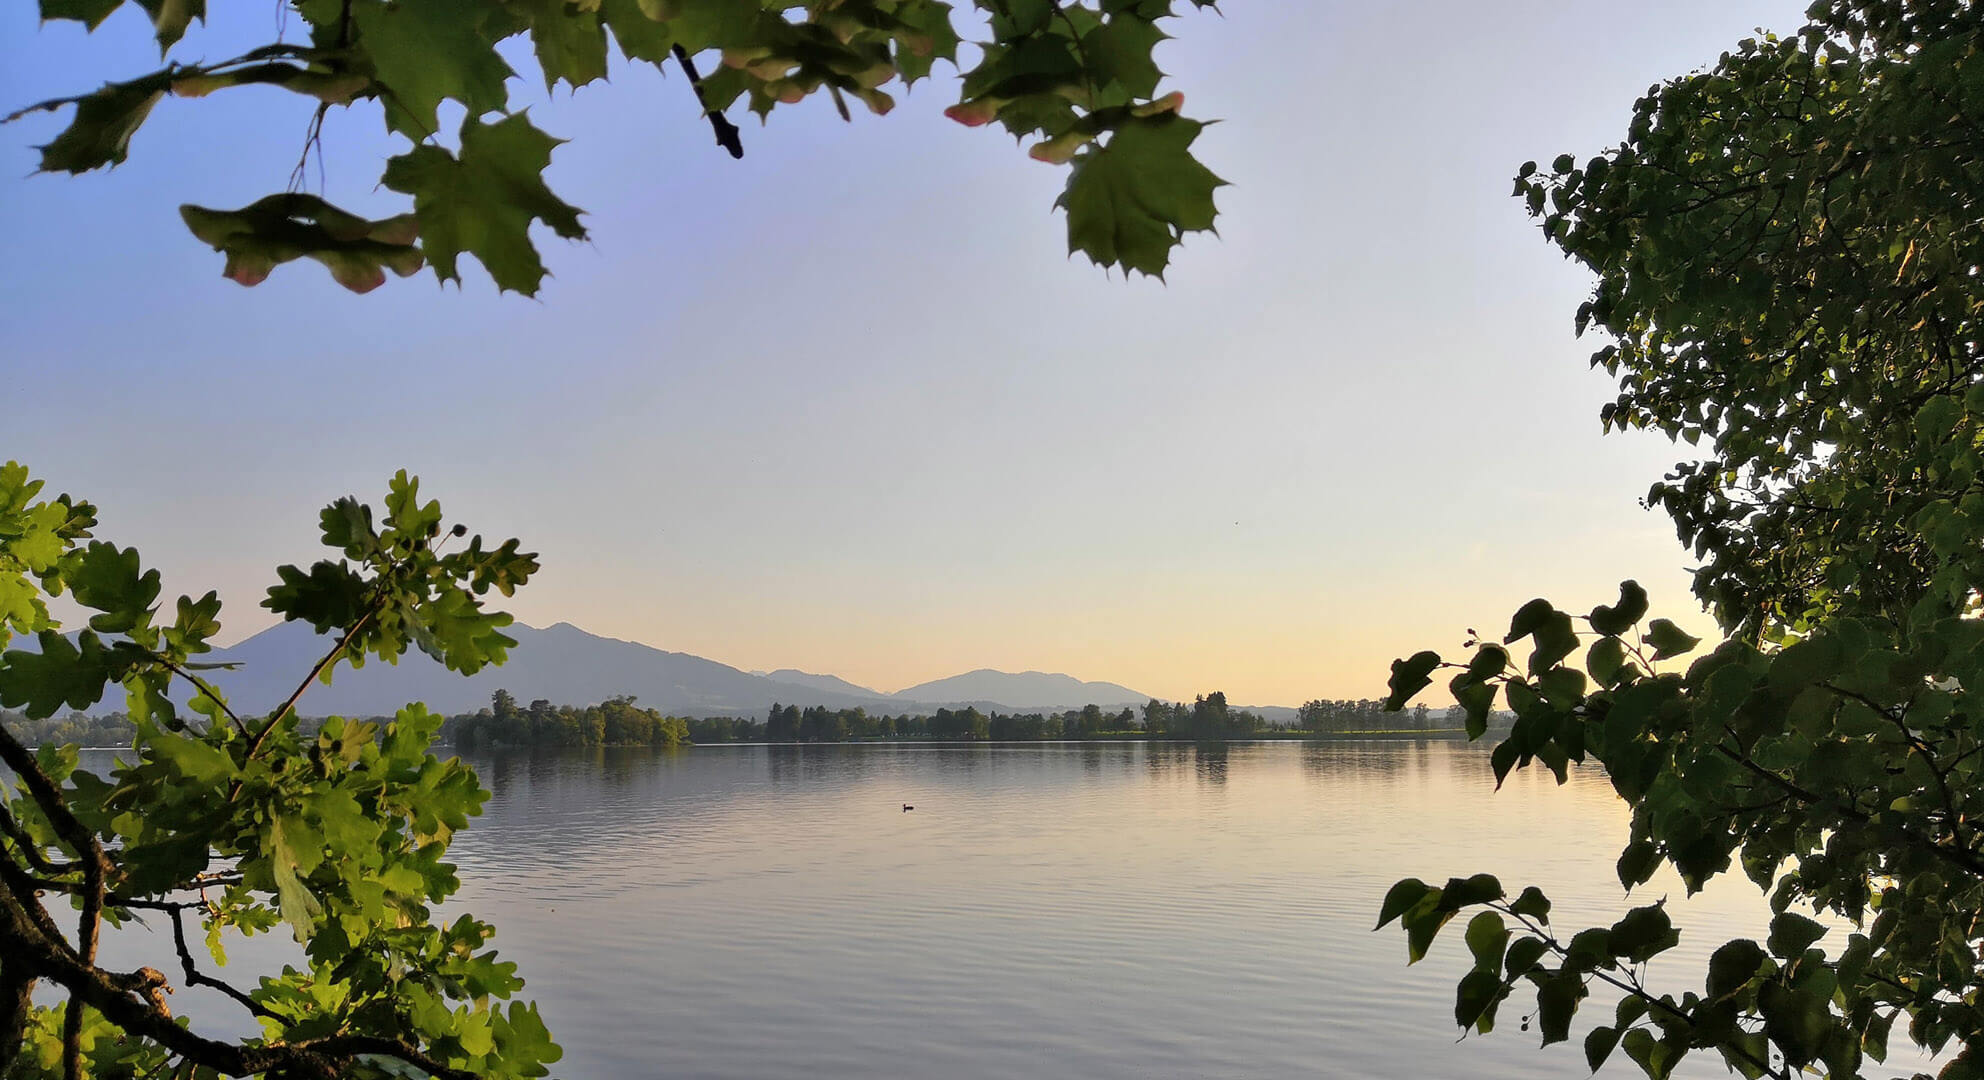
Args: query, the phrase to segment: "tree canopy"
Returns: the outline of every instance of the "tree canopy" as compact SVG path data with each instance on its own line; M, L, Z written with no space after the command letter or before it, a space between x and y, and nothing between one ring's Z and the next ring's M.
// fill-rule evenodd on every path
M40 149L42 172L80 173L123 163L150 112L162 103L261 85L289 91L315 112L305 152L316 146L327 109L372 105L409 148L385 162L379 183L406 197L409 211L380 220L361 218L303 190L301 164L285 190L238 209L180 207L189 231L227 257L223 273L245 286L260 283L282 262L316 259L344 286L360 293L428 266L441 281L458 281L461 256L476 258L501 289L534 295L547 271L531 234L543 228L568 241L587 237L581 211L547 188L542 176L558 143L510 100L512 39L527 43L546 88L586 86L609 75L609 37L624 64L680 67L691 86L679 106L705 113L721 146L742 157L741 135L725 114L740 104L759 117L823 92L847 118L850 100L879 115L896 106L888 87L930 78L941 60L957 68L961 40L952 3L934 0L287 0L304 31L217 62L173 59L194 21L206 19L205 0L134 0L153 25L164 67L20 109L9 117L70 109L70 125ZM1178 4L1171 0L977 0L973 16L990 34L959 81L949 116L970 127L995 123L1030 146L1032 158L1070 169L1057 206L1065 212L1069 247L1106 266L1160 277L1185 234L1213 228L1218 178L1191 153L1203 123L1183 116L1183 92L1157 93L1164 76L1152 57ZM124 6L124 0L38 0L43 20L73 20L93 30ZM444 104L464 111L456 130L443 131Z
M1455 1020L1483 1033L1521 986L1546 1044L1570 1038L1573 1017L1596 983L1619 995L1616 1009L1584 1037L1593 1069L1619 1049L1657 1080L1690 1053L1711 1051L1744 1076L1863 1075L1886 1057L1892 1031L1948 1058L1945 1077L1984 1076L1984 842L1976 823L1984 808L1984 713L1968 694L1984 684L1984 485L1979 218L1984 199L1984 8L1954 0L1821 0L1797 34L1744 40L1709 69L1661 83L1636 104L1624 143L1597 156L1522 167L1515 189L1551 241L1598 276L1576 323L1606 337L1591 361L1619 379L1606 426L1654 429L1706 451L1653 486L1647 501L1666 510L1702 562L1694 586L1727 638L1711 651L1650 610L1647 593L1628 581L1616 601L1577 616L1539 599L1517 611L1502 641L1479 641L1464 662L1425 652L1393 665L1393 708L1410 699L1443 666L1477 736L1498 698L1517 716L1492 758L1496 777L1539 762L1562 779L1574 762L1597 761L1633 812L1617 873L1629 891L1669 864L1690 890L1738 869L1771 897L1770 926L1716 948L1701 982L1662 989L1649 963L1677 944L1680 930L1658 901L1577 933L1552 926L1547 896L1482 875L1396 885L1380 918L1402 922L1415 961L1446 922L1473 908L1464 936L1475 966L1458 987Z
M465 674L504 659L510 616L483 608L490 590L508 596L537 569L514 540L490 547L458 525L446 529L438 503L420 500L417 481L402 473L392 481L382 514L350 497L322 511L322 535L335 557L281 569L262 606L331 635L331 645L280 708L265 716L237 715L199 658L221 627L215 593L162 603L160 576L134 550L93 538L95 508L67 495L47 499L23 466L0 466L0 648L31 634L38 647L0 652L0 704L40 719L62 708L86 708L120 688L136 731L132 751L104 776L80 768L74 747L29 750L0 724L0 760L13 775L0 789L0 1076L534 1077L560 1055L533 1005L508 1000L523 986L514 966L487 947L492 928L467 914L440 925L433 908L458 888L448 843L488 797L468 767L429 752L442 718L412 704L384 723L331 717L304 735L296 707L313 684L330 680L339 663L394 662L412 647ZM137 919L161 919L175 947L178 971L109 969L96 956L103 933ZM302 947L303 964L261 974L251 985L222 976L228 936L286 929ZM200 1034L172 1011L166 993L196 985L220 992L260 1029L259 1037L233 1041ZM85 627L64 635L46 601L62 595L90 613ZM169 692L176 680L193 695L183 711Z

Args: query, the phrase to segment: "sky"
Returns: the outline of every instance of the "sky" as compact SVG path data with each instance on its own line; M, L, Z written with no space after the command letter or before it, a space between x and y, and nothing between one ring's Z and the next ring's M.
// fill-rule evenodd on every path
M229 642L269 625L258 604L277 564L317 559L316 509L344 493L377 499L400 467L478 533L520 537L545 568L507 607L531 626L560 622L745 668L824 671L885 691L977 668L1061 671L1173 699L1216 690L1249 705L1381 695L1391 659L1428 647L1457 653L1469 627L1496 631L1531 596L1582 612L1636 577L1662 613L1701 633L1711 625L1688 594L1690 556L1638 497L1689 449L1646 434L1602 436L1596 414L1611 392L1571 321L1592 280L1546 245L1509 191L1520 163L1615 144L1648 85L1702 66L1757 28L1794 30L1803 5L1783 0L1436 0L1375 4L1229 0L1223 12L1178 19L1158 59L1206 129L1196 149L1223 179L1217 235L1190 238L1164 283L1112 275L1066 253L1064 222L1050 207L1067 175L1000 134L947 121L955 78L918 84L889 116L842 123L823 100L744 122L743 160L716 149L681 79L628 70L573 94L517 79L511 101L562 138L548 181L587 214L590 243L538 238L553 276L535 300L500 294L470 261L459 289L423 275L354 297L306 261L243 290L178 222L178 204L236 207L285 186L303 141L308 101L259 86L158 106L119 169L78 178L28 175L64 118L35 115L0 129L0 453L101 507L99 536L140 548L174 593L220 589ZM149 24L129 5L91 36L12 3L0 11L0 106L6 110L155 68ZM321 193L371 217L406 209L375 178L393 152L376 111L354 108L326 122ZM175 58L219 58L271 37L274 5L251 5L192 33Z

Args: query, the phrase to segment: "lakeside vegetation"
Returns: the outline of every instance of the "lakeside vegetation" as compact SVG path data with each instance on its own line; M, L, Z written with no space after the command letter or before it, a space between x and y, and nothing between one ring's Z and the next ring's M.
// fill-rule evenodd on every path
M984 712L975 707L941 708L927 714L871 714L861 708L842 709L775 704L765 717L681 717L638 706L632 696L617 696L592 706L555 705L543 698L521 705L509 691L497 690L488 708L444 718L440 740L462 748L642 746L668 748L694 744L884 741L902 739L954 741L1107 741L1134 740L1201 741L1449 734L1464 731L1464 717L1458 709L1385 712L1383 701L1314 699L1299 708L1293 721L1272 722L1257 711L1230 707L1219 691L1183 704L1150 699L1143 707L1108 711L1094 704L1059 712ZM0 709L0 718L29 745L123 746L132 744L136 728L125 712L91 715L79 712L37 720ZM314 734L322 720L302 719L298 728Z

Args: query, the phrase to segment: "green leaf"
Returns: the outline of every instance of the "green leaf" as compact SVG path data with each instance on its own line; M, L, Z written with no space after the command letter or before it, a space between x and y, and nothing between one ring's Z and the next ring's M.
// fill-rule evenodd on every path
M907 32L897 34L898 45L894 58L897 70L906 86L930 75L935 61L939 59L955 62L960 39L952 23L953 5L933 0L913 0L899 5L896 14Z
M1584 1039L1584 1052L1589 1069L1595 1074L1610 1056L1620 1040L1620 1033L1615 1027L1599 1026L1592 1029Z
M1380 929L1413 907L1433 889L1418 878L1406 878L1394 884L1388 891L1382 903L1379 920L1374 929Z
M192 21L198 19L204 21L206 14L205 0L137 0L141 7L146 11L154 26L155 36L162 55L181 39Z
M1789 960L1795 960L1802 956L1806 950L1828 932L1824 926L1809 918L1790 912L1781 912L1772 919L1766 944L1772 955Z
M1450 911L1477 904L1486 903L1503 898L1505 893L1498 879L1492 875L1483 873L1464 878L1451 878L1442 890L1441 906Z
M82 22L92 31L121 6L124 0L39 0L39 14L42 21L67 20Z
M282 818L270 822L266 852L276 886L283 921L289 924L298 944L307 943L314 933L316 920L322 917L323 909L316 897L304 886L297 873L297 858L285 835Z
M1470 740L1478 739L1486 733L1488 721L1496 695L1495 685L1488 683L1464 684L1467 675L1457 677L1450 688L1458 704L1464 709L1466 732Z
M1589 617L1592 628L1600 634L1614 636L1626 633L1644 617L1648 609L1648 595L1636 581L1627 580L1620 584L1620 598L1617 604L1609 607L1601 605L1593 608Z
M1654 660L1665 659L1688 653L1700 643L1700 639L1687 634L1668 619L1655 619L1649 625L1645 640L1655 648Z
M1162 277L1172 250L1187 232L1211 230L1216 213L1212 195L1224 182L1198 162L1188 150L1204 125L1173 114L1131 120L1115 131L1105 146L1090 149L1075 158L1067 187L1056 203L1067 211L1070 250L1085 253L1097 264Z
M360 43L372 59L384 101L388 127L418 143L438 132L438 106L446 99L464 104L469 122L507 105L506 80L515 73L499 55L483 26L499 8L479 0L420 0L416 3L389 3L378 0L352 0L350 18L359 31Z
M1744 938L1728 942L1717 949L1710 959L1707 978L1707 992L1711 1001L1724 998L1739 991L1759 975L1766 958L1764 951L1756 942Z
M1477 968L1493 976L1499 974L1510 934L1500 914L1492 910L1479 912L1468 924L1464 937Z
M1617 682L1621 673L1627 669L1628 661L1623 643L1618 638L1609 636L1598 639L1587 652L1586 667L1593 679L1601 686L1609 688Z
M1628 1056L1638 1064L1651 1080L1665 1080L1671 1070L1671 1052L1665 1044L1659 1041L1647 1030L1636 1028L1623 1033L1622 1045Z
M542 222L564 239L583 239L587 233L579 221L580 211L559 200L543 183L541 175L559 141L541 132L521 113L488 126L471 117L462 124L460 157L434 146L421 146L388 162L383 181L387 187L413 196L425 254L441 281L458 280L457 258L463 251L476 256L501 289L535 295L546 272L528 235L533 222Z
M510 0L510 7L529 22L531 39L545 80L547 91L553 90L560 80L575 89L607 76L607 50L604 26L598 14L582 6L576 8L564 0Z
M64 579L78 603L102 613L91 618L90 626L101 633L122 633L149 622L149 615L160 593L160 577L156 570L144 571L139 554L134 547L120 550L111 544L97 540L65 561Z
M1538 987L1538 1006L1537 1019L1544 1046L1568 1040L1569 1026L1581 1000L1587 993L1581 977L1573 973L1561 973L1542 980Z
M433 600L415 609L415 622L409 627L421 649L452 670L469 675L489 664L500 664L516 641L501 633L499 629L510 624L512 617L504 612L484 612L469 594L459 589L451 588L443 591Z
M994 30L1000 37L1034 35L1046 29L1055 12L1055 6L1052 0L1004 0L994 8L998 12Z
M1534 885L1525 888L1511 906L1511 910L1516 914L1534 919L1547 925L1551 904L1547 897Z
M1506 978L1512 980L1529 974L1547 950L1547 945L1542 939L1531 937L1524 937L1510 944L1505 955Z
M1402 925L1407 932L1408 954L1408 964L1415 963L1422 959L1440 930L1453 917L1454 911L1439 902L1436 894L1429 894L1402 916Z
M40 171L78 173L123 163L128 155L129 141L167 91L173 74L169 69L123 83L111 83L81 98L52 100L13 113L0 122L9 122L34 111L52 111L73 103L76 109L70 125L49 143L41 145Z
M270 588L262 606L288 620L306 621L319 633L351 627L369 606L369 590L365 579L346 564L321 561L313 565L307 575L293 566L278 567L281 584Z
M1493 1008L1507 993L1507 988L1496 972L1476 969L1464 977L1458 985L1454 1015L1457 1024L1464 1029L1471 1026L1486 1034L1493 1029Z
M1838 642L1829 635L1803 640L1780 651L1772 658L1768 679L1772 692L1789 697L1807 686L1831 678L1841 669L1842 653Z
M84 710L100 700L107 683L122 675L122 666L93 633L85 631L74 642L51 629L37 634L39 652L11 650L0 656L0 707L21 708L30 719L47 718L65 707Z
M1631 910L1610 928L1610 947L1613 955L1635 963L1645 962L1654 956L1675 946L1680 938L1661 902Z
M1640 840L1632 843L1623 851L1616 864L1617 875L1623 887L1629 890L1649 880L1662 861L1659 847L1650 841Z
M1530 658L1529 671L1532 676L1542 676L1576 649L1580 641L1570 618L1566 613L1553 611L1545 621L1534 632L1535 647Z
M1471 681L1484 682L1496 676L1504 674L1509 664L1509 652L1502 647L1491 643L1485 643L1478 648L1475 655L1470 661L1465 673Z
M638 60L658 64L669 58L673 41L668 24L649 18L636 0L601 0L598 10L598 18L611 31L623 55L629 60Z
M196 735L160 734L149 741L145 748L160 761L170 765L178 777L197 788L210 790L236 775L236 764L227 753Z
M1167 37L1154 22L1129 15L1117 15L1085 34L1082 39L1082 52L1099 87L1117 84L1133 99L1146 99L1152 97L1163 74L1155 64L1153 49Z
M1538 598L1525 603L1512 617L1510 629L1504 640L1504 644L1512 644L1534 633L1546 625L1556 613L1556 609L1546 599Z
M1418 692L1431 684L1430 674L1441 662L1439 655L1430 651L1422 651L1406 659L1395 660L1392 665L1392 674L1389 682L1390 694L1385 704L1386 711L1398 711Z

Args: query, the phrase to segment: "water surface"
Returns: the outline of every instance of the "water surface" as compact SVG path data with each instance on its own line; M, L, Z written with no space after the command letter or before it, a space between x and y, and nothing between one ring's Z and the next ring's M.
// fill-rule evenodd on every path
M1539 1052L1511 1001L1496 1034L1457 1041L1451 989L1468 964L1456 923L1425 962L1408 968L1399 931L1370 932L1383 893L1396 878L1493 871L1511 886L1535 882L1555 898L1560 927L1609 921L1627 906L1611 870L1625 831L1626 811L1594 770L1560 788L1545 775L1516 777L1497 794L1483 751L1446 742L1239 743L1223 749L1167 744L866 745L703 747L675 754L628 751L483 755L471 759L495 794L484 817L457 841L466 907L494 921L567 1053L559 1072L573 1077L794 1078L947 1078L1584 1077L1577 1043ZM1635 903L1673 892L1685 946L1667 968L1678 991L1697 985L1707 951L1766 918L1764 903L1741 881L1681 904L1678 882L1657 879ZM1683 1075L1727 1076L1719 1062L1696 1057ZM1633 1075L1623 1058L1606 1075Z
M1539 1051L1520 997L1504 1004L1498 1031L1461 1040L1451 1018L1454 984L1470 963L1456 922L1422 963L1408 968L1401 932L1370 930L1384 893L1397 878L1495 872L1511 890L1535 883L1552 895L1559 933L1610 922L1629 906L1668 896L1683 945L1654 964L1650 985L1669 992L1699 989L1706 955L1731 936L1761 936L1769 909L1748 882L1729 877L1690 900L1670 874L1624 899L1612 871L1628 816L1599 771L1576 771L1562 788L1545 773L1519 774L1497 793L1484 749L1440 740L1306 743L742 746L471 755L493 799L454 846L465 889L451 906L490 919L566 1053L556 1075L577 1079L839 1080L856 1078L1162 1080L1308 1077L1583 1078L1582 1031L1611 1012L1590 1004L1570 1043ZM105 962L177 969L163 924L109 935ZM253 1033L240 1010L211 992L180 990L174 1007L214 1036ZM285 933L230 944L234 964L220 973L240 985L296 953ZM1726 1077L1718 1058L1695 1054L1677 1077ZM1899 1056L1869 1075L1906 1074L1924 1062ZM1638 1076L1621 1054L1600 1076ZM92 751L84 766L106 771L112 754Z

